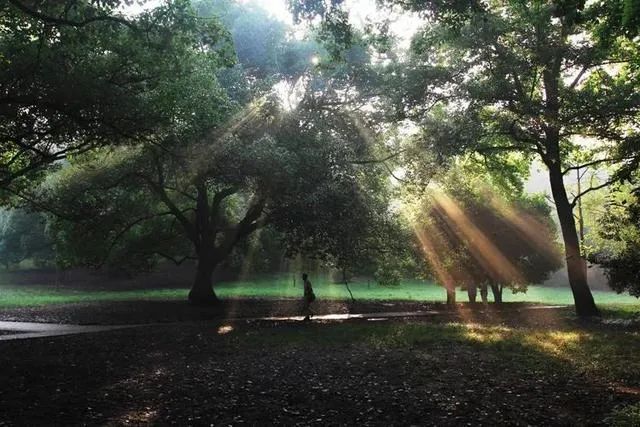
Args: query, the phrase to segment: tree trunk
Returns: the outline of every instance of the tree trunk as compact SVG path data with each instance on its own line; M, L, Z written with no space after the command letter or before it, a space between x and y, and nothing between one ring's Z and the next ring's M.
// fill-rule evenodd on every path
M474 303L476 302L477 294L477 288L475 284L469 285L467 285L467 289L468 297L470 303Z
M548 164L551 188L561 228L563 240L565 248L566 262L569 281L574 299L576 312L578 316L598 316L599 312L596 306L591 292L587 284L586 267L585 262L580 253L580 244L574 219L571 205L568 200L565 188L560 165L558 161Z
M219 301L213 289L212 275L217 264L206 257L200 257L198 260L196 276L188 297L189 303L196 305L213 305L218 303Z
M447 299L446 301L447 305L455 305L456 303L456 294L455 287L447 287L446 289Z
M355 301L355 299L349 286L347 277L346 272L347 271L343 269L342 271L343 279L345 285L350 295L351 301L353 304Z
M488 286L486 282L480 284L480 290L481 300L483 304L487 304L488 302Z
M494 303L495 303L499 304L503 302L502 296L503 294L503 288L501 285L495 284L491 284L491 288L494 299Z

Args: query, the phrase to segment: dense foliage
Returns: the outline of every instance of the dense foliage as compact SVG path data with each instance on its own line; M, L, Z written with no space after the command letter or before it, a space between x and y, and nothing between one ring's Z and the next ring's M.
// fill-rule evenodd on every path
M22 261L31 260L35 266L45 266L53 264L55 255L53 244L47 232L47 218L41 213L31 213L18 209L0 211L0 264L4 265L6 269L19 265Z
M123 15L124 0L36 2L13 0L0 4L0 152L0 185L3 189L20 187L20 182L41 175L42 168L67 156L101 146L154 141L160 129L171 129L176 123L176 114L181 108L181 100L171 94L177 90L186 95L194 90L176 87L175 80L186 82L199 72L211 73L233 61L228 34L217 19L201 20L194 15L188 1L180 0L171 1L133 17Z
M597 246L597 250L591 255L591 259L604 267L609 280L609 285L619 293L626 292L640 298L640 201L636 190L630 193L627 189L623 188L610 194L605 206L606 210L599 218L598 231L599 237L603 239L604 243Z

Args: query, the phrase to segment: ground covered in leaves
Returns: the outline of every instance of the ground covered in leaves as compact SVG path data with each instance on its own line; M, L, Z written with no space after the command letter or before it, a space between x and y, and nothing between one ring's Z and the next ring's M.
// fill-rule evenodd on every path
M640 401L640 334L634 327L577 322L566 309L534 309L523 306L493 307L462 307L449 311L430 305L413 308L434 309L439 313L417 319L334 322L253 321L227 320L241 315L280 314L296 309L292 302L236 301L234 311L230 305L210 311L181 306L180 315L161 313L171 307L150 305L94 307L84 306L38 310L43 319L102 321L113 315L116 322L137 322L145 317L157 321L190 320L179 324L154 325L90 334L0 342L0 425L123 425L144 423L164 425L266 425L270 424L331 425L601 425L610 424ZM368 311L401 311L412 307L366 303L358 308ZM328 302L316 311L334 309ZM96 316L87 314L97 308Z

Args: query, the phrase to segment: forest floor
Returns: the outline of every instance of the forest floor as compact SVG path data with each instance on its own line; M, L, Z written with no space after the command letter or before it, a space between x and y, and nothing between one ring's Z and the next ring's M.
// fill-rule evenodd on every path
M94 324L148 323L147 326L86 334L0 342L0 425L129 425L133 424L188 425L296 424L301 425L587 425L634 425L640 418L640 333L636 322L578 321L568 307L543 308L526 304L506 304L502 307L461 305L449 310L444 305L409 302L362 302L355 306L337 300L316 303L316 313L431 311L431 315L415 318L295 321L248 321L239 319L299 314L298 300L229 300L216 309L190 307L177 301L152 301L73 304L3 310L1 320L37 321Z

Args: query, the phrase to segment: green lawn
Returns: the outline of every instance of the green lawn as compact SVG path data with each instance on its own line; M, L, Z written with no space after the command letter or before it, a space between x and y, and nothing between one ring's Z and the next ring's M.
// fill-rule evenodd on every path
M115 301L145 299L186 299L188 289L157 289L118 291L117 290L101 291L59 289L49 286L17 286L10 283L0 282L0 307L18 307L65 303L97 301ZM445 297L443 289L436 284L417 281L408 281L399 286L385 287L372 283L352 283L350 287L356 299L387 300L443 301ZM302 292L300 280L294 285L290 278L284 279L270 279L221 283L216 286L216 291L220 297L291 298L300 297ZM505 302L532 302L550 304L573 304L570 288L552 288L532 285L526 294L513 294L507 290L504 296ZM593 291L597 304L615 305L616 310L631 312L640 311L640 301L636 298L611 292ZM317 277L313 282L317 298L332 299L349 299L349 293L343 284L334 284ZM460 302L466 301L466 294L460 290L457 295Z

